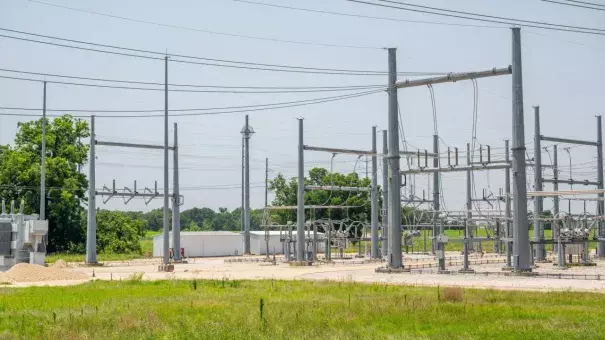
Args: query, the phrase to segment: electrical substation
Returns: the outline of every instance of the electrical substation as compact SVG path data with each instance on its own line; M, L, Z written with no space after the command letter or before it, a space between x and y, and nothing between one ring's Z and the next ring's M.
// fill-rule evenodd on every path
M298 131L290 137L297 140L296 157L296 203L291 205L273 205L269 203L269 153L265 161L265 199L262 205L262 221L256 231L251 228L251 205L260 206L250 195L250 147L252 134L259 133L253 129L247 114L241 131L241 232L219 231L181 231L181 208L187 195L203 194L196 191L181 194L179 179L179 142L176 121L173 126L173 141L169 140L168 70L169 58L164 57L165 75L164 145L112 141L96 135L94 114L90 118L86 252L84 272L94 271L95 277L115 276L112 268L97 267L97 196L105 203L120 197L126 205L134 199L142 199L146 205L158 198L163 198L162 233L153 237L152 257L135 269L149 273L151 279L163 272L174 272L185 277L195 268L223 268L235 276L262 278L264 272L295 279L297 270L316 278L326 277L311 271L323 267L359 271L361 280L408 280L406 275L419 274L464 277L495 276L502 280L512 277L525 277L529 280L564 279L605 280L605 244L602 123L600 115L596 117L595 131L575 139L552 136L540 126L540 106L534 106L533 115L524 115L521 28L511 28L511 64L476 71L402 80L398 78L396 49L387 49L388 83L381 91L387 92L388 124L385 130L367 126L367 148L343 148L305 139L305 124L321 124L311 118L300 118L289 128ZM479 80L493 77L512 82L511 135L496 145L479 143L475 136L463 145L446 145L437 129L434 87L456 86L461 82L471 82L477 92ZM47 223L45 217L15 212L14 202L8 214L3 204L0 226L0 264L4 269L21 262L44 264ZM127 186L118 179L98 185L95 165L98 148L125 148L163 152L163 188L158 189L158 182ZM401 139L402 128L414 129L401 120L398 92L415 87L425 87L429 90L435 123L431 145L410 149ZM335 173L334 159L343 156L354 157L354 173L366 161L368 186L327 183L315 185L306 180L305 154L331 154L329 174ZM573 177L570 150L574 147L592 148L597 164L595 173ZM447 209L444 198L449 194L443 186L443 179L458 173L464 176L464 202L462 210ZM481 189L474 178L491 173L503 178L496 184ZM570 157L569 176L563 173L559 162L563 150ZM323 204L309 203L308 195L318 191L326 198ZM353 215L352 210L369 206L369 216ZM275 214L285 214L291 217L286 223L276 223ZM526 137L525 124L533 121L534 135ZM545 213L544 200L552 200L553 209ZM343 194L348 198L334 204L335 193ZM43 114L46 119L46 84L45 80ZM169 180L170 152L172 156L172 184ZM583 205L583 210L572 209L572 201ZM589 127L592 122L579 120L578 124ZM40 189L44 197L45 181L41 179ZM527 172L533 173L533 184L528 181ZM426 189L419 189L418 183L427 183ZM561 202L569 202L568 209L563 208ZM40 205L43 212L45 203L42 198ZM533 155L527 150L532 145Z

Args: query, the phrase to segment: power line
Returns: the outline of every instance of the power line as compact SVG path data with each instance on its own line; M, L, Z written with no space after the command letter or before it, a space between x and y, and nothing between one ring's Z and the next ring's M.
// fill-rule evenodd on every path
M257 40L284 43L323 47L329 47L353 49L363 49L376 50L383 49L380 47L371 46L351 45L335 44L321 43L293 40L273 38L255 36L222 32L216 31L206 30L188 27L168 24L132 18L87 10L50 3L34 0L27 0L35 3L69 10L94 15L127 21L140 23L162 27L198 32L209 34Z
M580 26L567 25L548 23L550 22L536 21L527 20L512 18L502 17L483 14L446 9L420 5L411 4L400 1L390 0L375 0L377 1L396 4L410 7L426 9L452 13L459 14L502 20L525 23L540 25L557 27L575 29L595 31L605 32L605 29L592 28Z
M382 90L378 90L338 96L327 97L314 99L303 101L291 102L292 104L265 104L260 107L262 105L250 105L251 109L242 109L223 111L183 113L171 114L171 116L191 116L214 115L233 113L250 112L262 111L286 108L310 105L360 97L383 92ZM94 115L98 118L153 118L164 117L164 114L148 114L144 115ZM102 110L51 110L47 109L47 111L62 112L87 112L91 113L106 112L157 112L162 110L148 110L144 111L122 110L118 111ZM37 114L2 113L1 113L0 116L41 117ZM14 108L0 107L0 109L15 110L40 111L40 109L22 108ZM201 111L210 109L184 109L188 111ZM75 115L72 117L81 118L89 118L90 116ZM46 115L50 117L60 117L60 115ZM172 112L180 110L167 110Z
M583 4L595 6L605 7L605 4L601 4L588 2L575 0L565 0L565 1L574 3L578 3Z
M520 26L551 30L574 33L580 33L594 35L605 35L605 33L601 32L589 31L573 29L566 29L554 27L542 26L529 24L525 24L518 22L510 22L495 20L457 15L452 14L435 12L402 7L357 0L345 0L348 1L363 4L381 7L428 14L436 15L455 18L478 21ZM379 1L390 2L402 5L398 2L382 0L377 0ZM595 30L599 31L601 29L582 28L589 30ZM441 11L447 11L449 10L438 9ZM483 16L477 14L472 15Z
M352 75L383 76L388 74L383 71L361 70L335 69L331 68L318 68L276 64L271 64L217 59L195 56L176 54L169 54L172 57L208 61L213 62L198 62L183 60L170 59L169 61L189 64L222 67L266 71L301 73L323 74L338 75ZM84 50L88 51L157 60L163 60L167 52L162 52L124 47L112 45L95 43L79 40L70 39L4 28L0 28L0 31L4 31L13 33L66 42L120 50L130 52L125 53L56 43L25 38L4 35L0 35L0 37L50 45L61 47ZM442 75L450 72L397 72L401 75ZM129 53L132 52L156 55L157 57ZM227 64L216 64L218 62ZM235 64L237 65L226 65L228 64Z
M174 87L210 88L229 89L252 89L275 90L288 90L311 89L330 89L357 88L362 89L370 87L383 87L387 85L374 84L346 86L296 86L246 86L233 86L211 85L187 84L178 84L170 83L167 85ZM45 73L27 71L10 69L4 69L0 68L0 71L13 73L17 73L33 75L72 79L94 81L120 83L130 84L149 85L164 86L164 83L127 80L122 80L99 78L63 75L59 74Z
M590 9L594 10L605 11L605 6L603 5L599 5L593 4L590 6L603 6L602 8L596 7L592 7L584 5L578 4L561 2L557 1L549 0L541 0L541 1L549 3L557 4L561 5L574 7L581 8Z
M261 94L294 93L326 92L351 91L366 89L375 89L380 86L371 85L366 87L358 87L346 88L346 87L327 89L311 89L289 90L204 90L182 89L169 89L168 92L202 93L219 93L242 94ZM51 84L57 84L75 86L116 89L146 91L157 91L164 92L166 89L158 88L150 88L134 87L110 85L90 84L60 81L35 79L29 78L5 76L0 75L0 78L5 79L34 82L45 82ZM102 81L112 81L110 80L99 80Z
M325 14L340 16L369 19L398 22L412 23L427 24L451 26L480 28L507 28L504 26L477 25L467 24L463 24L439 22L411 20L382 17L345 13L305 8L288 6L266 3L243 0L231 0L231 1L255 5L286 9L307 12Z

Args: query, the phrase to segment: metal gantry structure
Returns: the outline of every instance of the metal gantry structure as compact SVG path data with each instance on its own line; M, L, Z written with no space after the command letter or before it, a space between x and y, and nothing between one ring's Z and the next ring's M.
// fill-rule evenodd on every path
M97 140L95 132L95 115L91 116L90 135L89 162L88 215L86 249L86 264L97 264L96 239L97 222L96 217L96 196L104 197L103 204L113 198L123 198L126 205L134 198L144 198L147 205L153 198L162 197L172 199L172 220L173 252L173 261L182 261L180 251L180 207L184 202L183 196L180 195L179 184L178 137L178 125L174 122L174 142L173 146L115 142ZM161 194L157 188L157 180L153 190L145 187L143 192L139 192L136 180L132 189L128 187L116 190L115 179L111 188L105 186L101 189L96 189L96 146L102 146L158 150L171 150L173 154L173 193L166 191L167 184L164 185L164 190ZM169 210L164 209L163 254L163 265L170 265L170 255L168 219ZM164 166L164 173L165 181L168 176L168 167Z

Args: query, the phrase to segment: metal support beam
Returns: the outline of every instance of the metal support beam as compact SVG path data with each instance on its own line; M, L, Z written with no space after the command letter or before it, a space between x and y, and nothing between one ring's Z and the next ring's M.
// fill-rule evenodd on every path
M303 149L309 151L317 151L334 153L339 154L343 154L364 155L371 156L376 154L375 152L363 150L346 149L336 148L317 147L313 146L303 145Z
M390 217L389 224L391 253L389 257L388 265L392 268L400 269L404 267L402 258L401 215L401 197L400 174L400 166L399 162L400 158L399 149L398 91L396 85L397 77L396 48L388 48L388 68L389 72L388 81L388 140L389 138L388 152L390 188Z
M437 227L437 220L439 219L440 201L440 183L439 179L440 173L436 171L433 175L433 210L436 212L433 217L432 243L431 249L433 254L435 253L437 242L436 243ZM433 135L433 153L439 154L439 140L437 135ZM439 158L433 158L433 167L437 169L440 167L440 162Z
M466 192L465 190L466 198L466 209L465 232L465 240L470 234L470 230L472 227L472 166L470 165L472 161L471 154L471 148L470 143L467 143L467 154L466 187ZM466 241L464 250L465 254L469 251L469 246ZM465 268L466 271L469 268ZM470 246L472 249L472 244Z
M382 242L382 256L388 256L389 252L389 243L388 222L389 200L389 183L388 172L389 174L388 165L388 158L384 157L382 160L383 169L382 178ZM383 139L383 154L388 154L388 140L387 131L383 129L382 133Z
M586 141L582 140L570 139L553 137L545 136L541 136L541 140L546 141L558 143L574 144L592 146L598 146L598 142Z
M296 250L296 261L304 261L305 222L304 192L304 149L305 151L303 133L303 119L299 119L299 128L298 163L298 181L297 204L297 237L296 239L298 246Z
M521 39L520 27L512 27L512 104L513 108L512 127L513 143L512 147L513 179L513 202L514 206L513 239L513 257L514 255L513 267L515 271L531 271L530 246L529 242L527 212L527 187L525 156L525 145L523 99L522 70Z
M371 258L375 259L379 259L380 257L378 237L378 188L377 179L378 174L377 155L376 157L377 149L377 143L376 128L374 125L372 128L372 151L374 155L372 157L372 163L371 194Z
M604 164L603 157L603 149L602 126L602 117L599 115L597 118L597 163L598 189L601 190L604 188L604 179L603 168ZM599 193L598 196L601 200L597 202L597 214L601 216L605 213L605 202L601 199L604 197L604 193ZM597 256L601 257L605 257L605 241L598 241L597 246ZM598 223L598 236L600 239L605 237L605 224L601 219Z
M174 131L173 166L173 183L172 220L173 242L173 259L180 262L181 258L180 249L181 249L180 242L180 206L182 203L180 202L179 183L179 173L178 150L178 127L177 123L174 123Z
M164 200L163 211L163 264L167 265L170 264L169 251L169 213L170 215L169 206L169 172L168 138L169 140L168 133L168 58L166 55L165 60L165 103L164 126L164 191L163 196Z
M553 191L558 191L558 153L557 146L556 143L553 147L553 175L554 179L553 184ZM559 226L555 221L551 224L553 239L558 241L559 235ZM553 216L558 216L559 212L559 197L556 195L553 199ZM558 252L559 248L560 247L554 246L553 249L554 252Z
M511 195L510 197L511 190L510 169L505 169L505 208L506 228L505 235L508 240L512 238L511 208ZM512 258L513 246L512 242L506 240L506 267L512 268ZM505 140L505 160L510 162L510 155L509 140Z
M491 170L495 170L511 168L511 164L492 164L494 165L487 164L489 165L479 166L470 165L462 167L452 167L434 168L418 169L404 170L399 172L406 175L413 174L435 173L444 172L461 172L474 171Z
M40 220L45 220L46 204L46 165L45 167L46 159L46 128L47 124L46 119L46 111L47 83L45 80L43 83L43 102L42 123L41 121L42 128L41 151L40 185L40 206L39 204L40 212Z
M539 106L534 106L535 125L534 144L534 161L535 165L534 172L535 173L534 178L535 191L543 191L542 182L542 169L541 152L542 152L540 140L540 117ZM543 224L539 219L543 213L543 197L536 197L534 200L534 241L541 241L544 237ZM538 243L534 245L535 261L543 261L546 257L544 244Z
M97 264L96 239L96 201L95 178L95 156L96 158L95 149L95 115L91 115L90 122L90 145L89 156L88 201L88 219L87 228L86 251L86 264Z
M150 149L164 150L164 146L156 145L144 144L130 143L114 142L102 141L96 140L95 143L100 146L122 147L129 148ZM168 146L168 150L174 150L174 146Z
M544 183L558 183L574 185L591 185L598 186L599 182L590 181L586 180L574 180L570 179L568 180L564 179L560 179L554 178L556 179L542 179L543 184Z
M513 70L511 66L501 68L493 68L488 70L464 73L451 73L445 76L441 76L423 79L406 80L396 83L396 88L403 88L423 86L444 83L483 78L496 76L507 75L511 74Z
M244 204L244 254L250 254L250 187L250 167L249 162L250 158L249 153L249 144L251 133L251 129L249 125L249 119L248 115L245 116L244 137L245 161L244 165L245 169L244 174L245 189Z
M371 192L373 188L369 187L359 187L337 186L323 186L311 185L307 185L306 187L305 185L305 190L310 191L322 191L320 190L329 191L340 191L361 192Z

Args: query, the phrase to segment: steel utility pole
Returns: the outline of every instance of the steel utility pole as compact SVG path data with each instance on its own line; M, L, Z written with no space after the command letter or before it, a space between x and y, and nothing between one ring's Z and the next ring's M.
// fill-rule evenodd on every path
M88 202L88 217L87 232L86 255L86 264L97 264L96 243L96 200L95 177L95 156L96 158L95 149L96 140L95 129L95 116L91 114L90 131L90 147L89 170Z
M558 191L558 153L557 146L556 143L553 147L553 176L554 180L553 187L553 191ZM559 210L559 196L553 196L553 216L558 218ZM551 225L553 238L554 240L558 240L559 236L559 227L554 219ZM553 250L555 253L558 252L558 248L556 244L553 245Z
M543 191L542 171L541 150L540 115L539 106L534 106L535 124L534 151L534 170L535 174L534 179L534 191ZM534 199L534 241L537 242L542 241L544 237L543 225L540 219L543 213L543 197L537 195ZM534 243L534 255L536 261L544 261L546 256L544 244L538 243Z
M45 176L46 170L45 168L46 154L46 103L47 83L45 80L43 83L43 101L42 124L42 129L41 152L41 158L40 181L40 220L46 220L45 216L46 204L45 200L46 198L46 183Z
M383 129L383 156L382 160L383 164L382 185L382 200L383 198L382 207L382 256L388 256L389 252L389 243L388 222L389 200L389 179L388 175L389 171L389 163L387 158L388 150L388 142L387 131Z
M245 125L241 132L243 136L244 140L244 215L244 254L250 254L250 186L249 145L249 141L251 136L254 132L249 123L249 118L247 114L245 117Z
M472 178L471 171L470 169L466 171L466 217L464 233L464 243L463 248L465 259L465 263L467 258L470 246L469 243L472 239L470 236L470 231L472 220L472 182ZM471 148L470 143L467 143L467 164L470 168L472 162L471 153ZM464 270L468 270L466 263Z
M377 145L376 126L372 126L372 150L373 154L371 160L372 164L371 168L372 172L371 185L371 258L376 259L380 258L380 254L378 246L378 210L377 173Z
M391 251L388 263L389 267L396 269L404 269L402 257L401 216L401 201L400 172L399 135L398 106L398 91L396 86L397 80L396 48L388 48L388 70L389 74L388 81L388 135L389 143L388 147L389 175L391 185L390 190L390 218L389 222Z
M268 205L268 174L269 170L268 165L268 158L266 158L265 163L265 195L264 206L267 207Z
M169 162L168 147L168 55L165 58L165 103L164 126L164 191L163 196L164 200L163 219L163 265L170 265L169 250L169 209L169 181L168 166Z
M305 224L304 195L304 148L303 125L303 119L299 117L299 127L298 164L298 181L297 204L297 234L296 241L297 245L296 250L296 260L299 262L304 261Z
M180 248L180 203L179 181L178 142L178 127L177 123L174 123L174 134L173 157L173 199L172 220L173 242L173 258L176 262L181 260Z
M436 171L433 175L433 222L432 239L432 243L431 252L435 254L437 243L436 235L438 234L437 228L437 221L439 217L438 211L440 210L440 184L439 179L440 173ZM433 152L438 155L439 153L439 140L437 135L433 135ZM433 168L440 168L439 161L439 156L433 158ZM426 240L426 231L423 227L423 231Z
M241 162L241 219L240 232L243 233L244 231L245 220L244 216L245 196L245 148L244 150L245 140L243 134L242 136L242 144L241 149L242 153Z
M603 159L603 150L602 127L602 118L599 114L597 117L597 139L598 143L597 148L597 163L598 185L598 189L601 190L604 188ZM605 237L605 226L602 220L599 219L597 232L598 230L597 256L601 257L605 257L605 241L603 240ZM603 215L605 211L605 203L603 200L604 195L602 192L598 194L599 199L597 203L597 212L599 216Z
M524 122L523 99L522 70L521 40L520 27L512 27L512 83L513 129L512 133L513 137L512 153L513 159L513 192L514 200L513 245L514 262L513 267L515 271L531 271L531 263L527 213L527 201L525 147Z
M505 170L505 207L506 229L506 236L507 240L506 245L506 269L512 269L512 251L513 243L509 240L512 238L511 207L511 199L510 195L511 191L510 168L507 167ZM505 160L508 165L510 161L510 155L509 140L505 140Z

